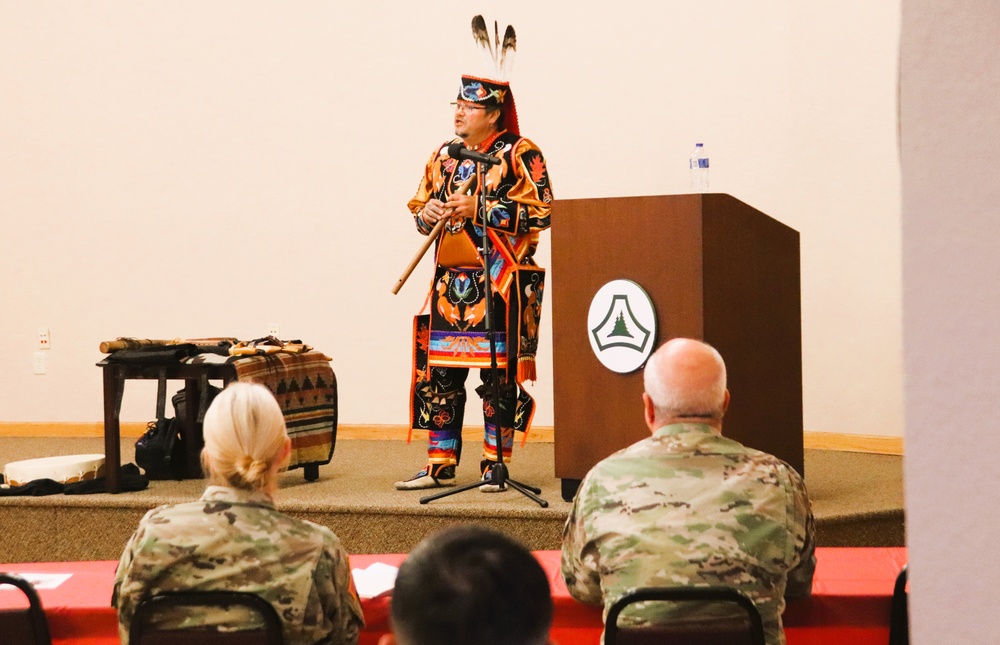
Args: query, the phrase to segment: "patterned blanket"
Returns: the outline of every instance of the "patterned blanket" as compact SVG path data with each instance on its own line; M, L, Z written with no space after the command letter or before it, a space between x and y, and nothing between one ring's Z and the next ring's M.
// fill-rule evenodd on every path
M337 382L329 358L320 352L313 351L302 354L277 353L265 356L240 357L233 362L237 375L237 380L259 382L270 389L284 412L288 433L292 441L292 450L289 468L311 464L324 464L330 462L334 450L337 424Z
M282 353L247 357L201 354L186 360L190 364L226 363L234 366L239 381L257 382L267 387L274 395L284 413L288 434L292 441L292 450L289 468L329 463L334 452L337 426L337 384L335 375L329 363L331 359L318 350L298 354Z

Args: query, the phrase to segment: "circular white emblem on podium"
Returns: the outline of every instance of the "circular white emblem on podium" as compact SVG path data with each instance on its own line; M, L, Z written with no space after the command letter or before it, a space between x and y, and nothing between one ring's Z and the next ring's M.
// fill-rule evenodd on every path
M641 367L653 350L656 326L656 316L652 301L644 289L636 283L629 280L620 279L609 282L598 290L591 302L588 315L588 336L594 354L605 367L617 373L629 373Z

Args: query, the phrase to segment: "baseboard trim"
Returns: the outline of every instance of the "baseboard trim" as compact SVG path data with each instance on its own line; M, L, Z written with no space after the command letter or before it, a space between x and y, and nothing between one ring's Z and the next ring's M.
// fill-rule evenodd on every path
M904 455L904 438L899 436L886 436L858 435L822 432L804 432L804 448L809 449L816 449L896 455Z
M903 437L862 435L806 431L804 435L804 448L897 455L903 455ZM103 437L103 423L0 422L0 437ZM354 440L406 440L409 434L409 428L399 425L379 425L343 424L338 427L338 438ZM554 430L553 426L538 426L531 429L527 442L554 442ZM146 429L146 423L121 422L121 436L133 438L141 436ZM478 442L482 435L481 427L466 427L463 431L463 438ZM413 431L412 440L427 440L427 431Z
M0 422L0 437L49 437L56 438L71 437L103 437L103 423L53 422ZM341 424L338 428L338 438L354 440L407 440L409 433L409 427L398 425L379 425ZM552 442L554 438L554 429L550 426L538 426L532 428L527 439L530 442ZM131 422L120 422L120 436L136 438L142 435L147 427L147 423ZM469 426L463 429L463 438L476 439L482 437L482 427ZM412 434L412 438L426 440L429 432L416 430Z
M100 422L87 423L69 422L0 422L0 437L43 437L62 438L85 437L103 437L104 424ZM136 422L120 422L120 436L125 437L140 437L145 431L148 424Z

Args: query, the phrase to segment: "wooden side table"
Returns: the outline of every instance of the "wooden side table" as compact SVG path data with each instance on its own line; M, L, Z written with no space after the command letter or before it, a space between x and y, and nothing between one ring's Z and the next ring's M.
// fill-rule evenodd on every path
M120 492L120 411L124 390L125 381L135 379L158 380L157 413L162 415L166 400L166 380L183 380L185 384L185 409L184 438L187 446L200 445L201 438L197 436L199 414L203 414L201 403L209 380L222 380L225 386L236 379L236 370L232 364L188 364L179 362L171 363L130 363L111 361L106 358L96 364L103 369L105 463L107 490L112 493ZM188 450L186 455L188 472L196 473L201 471L199 450ZM318 466L312 466L316 477L310 478L310 467L306 466L306 480L318 479Z

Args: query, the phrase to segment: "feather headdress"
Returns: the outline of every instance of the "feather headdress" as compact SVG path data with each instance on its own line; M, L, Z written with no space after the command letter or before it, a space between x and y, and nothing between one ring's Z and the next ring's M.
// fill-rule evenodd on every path
M499 107L503 112L502 129L519 135L519 127L516 108L508 80L510 75L516 50L516 36L513 26L507 25L502 41L496 20L491 33L482 15L476 15L472 20L472 30L475 43L483 58L486 68L482 77L477 76L463 75L459 92L457 98L461 100Z
M502 82L508 81L516 51L516 35L513 27L508 25L501 40L498 27L498 23L494 20L493 31L492 35L482 15L476 15L472 20L472 31L474 40L486 64L486 76L490 77Z

